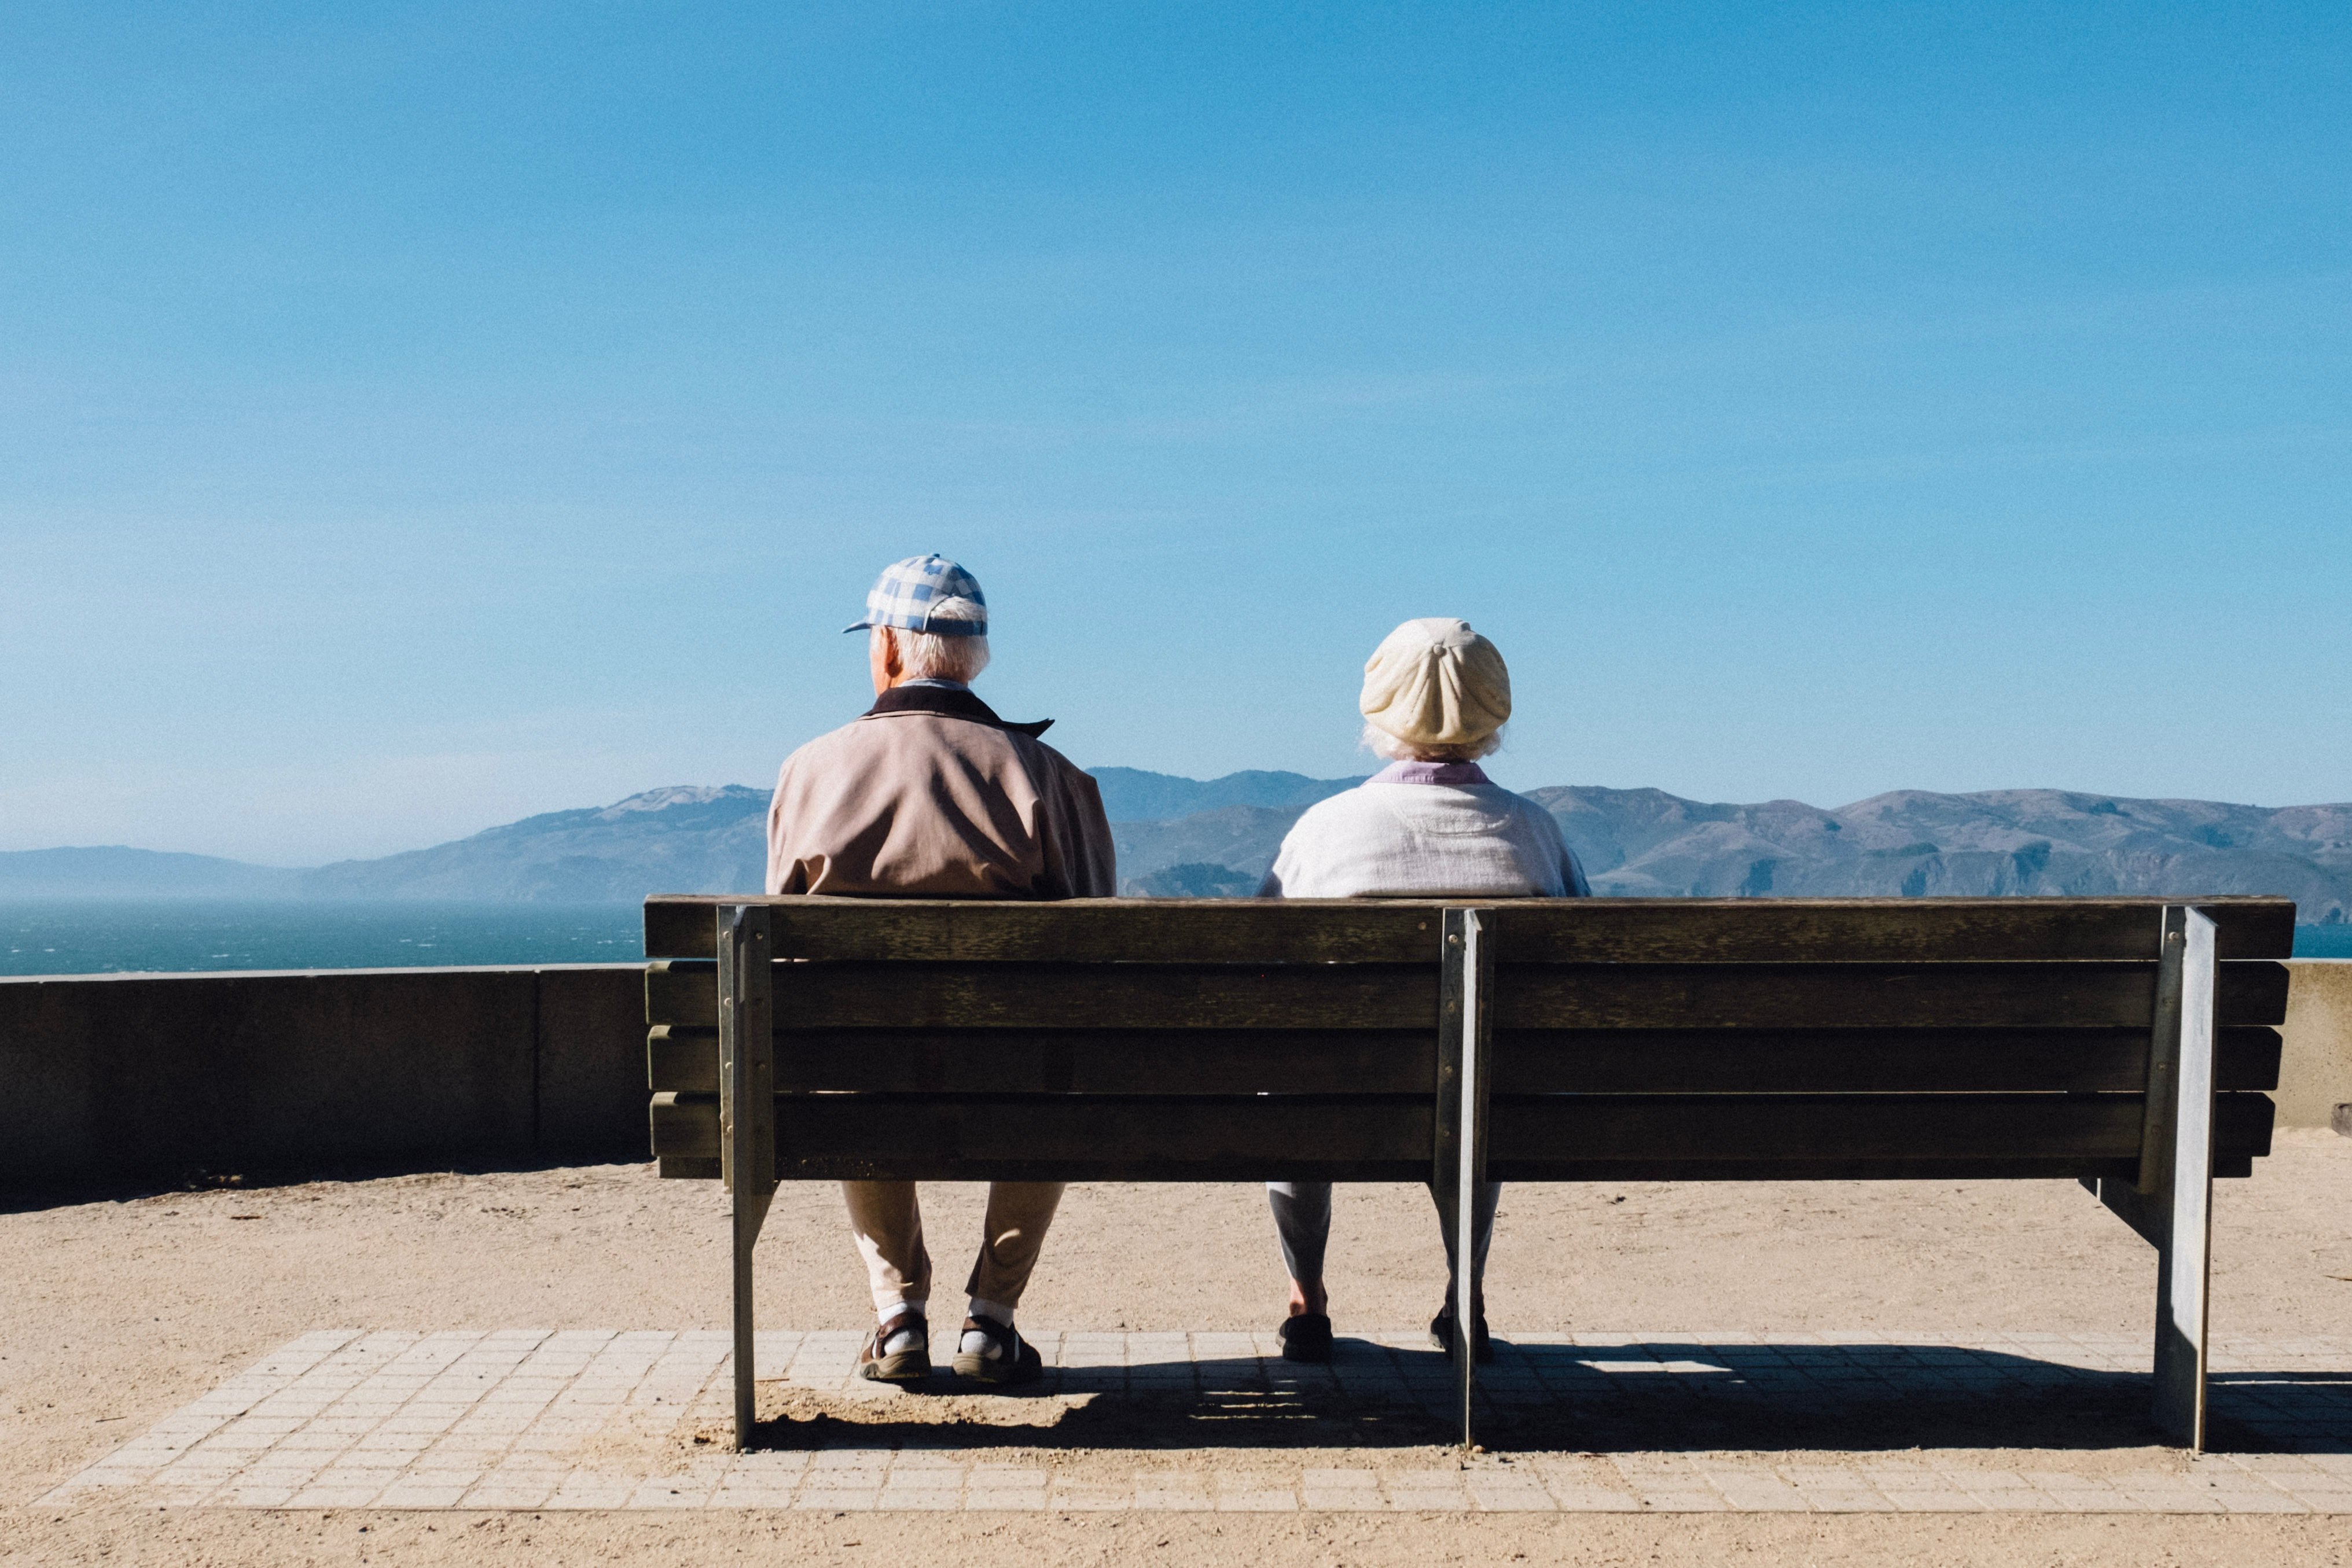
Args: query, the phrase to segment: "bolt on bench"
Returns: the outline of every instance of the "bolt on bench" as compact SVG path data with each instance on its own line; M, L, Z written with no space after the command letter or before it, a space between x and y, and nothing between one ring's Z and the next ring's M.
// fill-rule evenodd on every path
M2246 1174L2269 1145L2288 978L2294 905L2283 899L1750 900L974 902L659 896L646 904L652 1141L662 1176L723 1180L733 1197L736 1442L752 1427L751 1250L779 1179L1435 1181L1448 1231L1460 1236L1475 1181L2076 1178L2158 1250L2154 1416L2172 1441L2204 1447L2210 1179ZM1469 1443L1474 1370L1466 1334L1455 1336L1464 1443Z

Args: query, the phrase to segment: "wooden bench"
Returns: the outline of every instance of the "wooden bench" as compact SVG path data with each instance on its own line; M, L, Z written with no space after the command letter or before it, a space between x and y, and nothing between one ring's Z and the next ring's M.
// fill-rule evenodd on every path
M733 1196L736 1441L751 1430L751 1248L780 1178L1435 1181L1449 1233L1459 1234L1475 1181L2077 1178L2158 1250L2154 1416L2171 1440L2203 1448L2210 1178L2243 1175L2268 1148L2287 985L2294 905L2279 899L1739 900L1402 901L974 902L654 897L646 909L652 1144L662 1176L725 1180ZM1475 1369L1457 1334L1457 1372L1466 1445Z

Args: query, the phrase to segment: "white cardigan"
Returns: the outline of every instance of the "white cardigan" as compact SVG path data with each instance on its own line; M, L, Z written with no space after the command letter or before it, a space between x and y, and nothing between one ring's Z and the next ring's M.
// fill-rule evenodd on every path
M1451 896L1544 897L1591 896L1585 878L1551 814L1536 803L1488 782L1461 786L1374 781L1317 803L1307 811L1286 834L1259 895L1278 897Z

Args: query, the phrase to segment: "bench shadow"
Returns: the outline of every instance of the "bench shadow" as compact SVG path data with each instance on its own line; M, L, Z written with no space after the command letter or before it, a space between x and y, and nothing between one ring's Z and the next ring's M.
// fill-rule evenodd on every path
M1813 1344L1716 1346L1666 1342L1599 1347L1497 1343L1497 1363L1481 1370L1476 1435L1490 1450L1592 1452L1879 1450L1922 1448L2084 1450L2144 1448L2163 1442L2151 1423L2149 1375L1941 1345ZM1450 1364L1438 1354L1342 1339L1329 1369L1248 1357L1169 1361L1127 1367L1058 1367L1024 1389L975 1395L942 1376L909 1396L859 1401L803 1390L764 1399L753 1446L776 1448L949 1448L959 1451L1196 1448L1376 1449L1452 1446L1458 1435ZM2209 1447L2220 1452L2352 1452L2352 1371L2215 1373L2211 1380Z

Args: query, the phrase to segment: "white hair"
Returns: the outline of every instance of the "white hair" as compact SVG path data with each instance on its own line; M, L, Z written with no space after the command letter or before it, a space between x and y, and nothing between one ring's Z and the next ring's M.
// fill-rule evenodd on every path
M1452 746L1424 746L1402 740L1367 722L1362 730L1360 745L1380 757L1391 761L1473 762L1496 753L1504 745L1501 727L1474 742Z
M985 669L992 658L987 635L949 635L895 627L876 626L868 634L873 641L887 635L896 640L902 669L909 678L947 679L969 684ZM984 609L968 601L950 599L933 606L929 618L933 622L984 620Z

